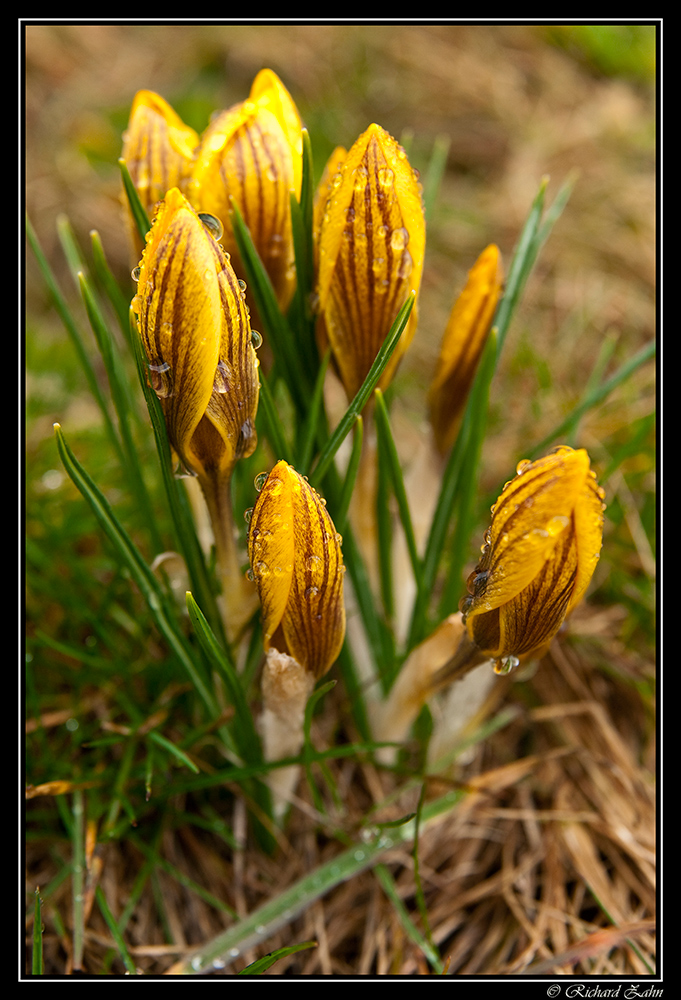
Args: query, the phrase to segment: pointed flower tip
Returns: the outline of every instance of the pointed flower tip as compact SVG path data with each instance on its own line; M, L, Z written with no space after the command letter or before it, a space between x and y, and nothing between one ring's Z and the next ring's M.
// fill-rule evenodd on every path
M295 290L296 277L290 206L291 190L299 199L302 182L302 121L293 99L277 75L265 68L256 76L247 99L214 115L203 134L195 155L189 188L191 200L200 210L218 216L225 225L224 244L239 266L238 246L228 219L232 202L237 206L274 288L281 310L286 311Z
M256 445L255 422L259 390L258 367L243 290L221 245L215 240L216 231L204 223L178 188L169 190L155 217L138 271L138 287L133 306L148 364L149 382L162 404L169 440L186 469L207 480L222 481L228 478L236 460L252 453Z
M567 616L583 596L595 570L602 546L604 491L597 483L586 451L561 446L542 459L518 463L516 478L507 483L492 510L492 525L485 534L481 560L467 581L468 594L460 604L469 636L481 650L499 662L512 660L541 648L554 636Z
M249 522L248 547L252 575L260 596L265 649L274 648L292 657L316 678L323 676L335 662L343 643L345 631L345 614L343 598L343 562L340 536L336 531L324 501L301 475L284 461L279 461L269 474L257 477L256 486L260 492Z
M128 125L123 137L123 149L121 159L125 162L141 201L148 214L169 189L176 186L186 188L193 156L200 138L193 128L185 124L168 102L158 94L149 90L139 90L134 97Z
M403 149L381 126L373 123L357 140L345 156L341 149L335 152L334 174L324 179L323 199L319 196L315 215L317 226L319 340L323 343L328 340L348 396L352 399L363 382L396 316L410 294L418 295L425 253L425 220L420 182ZM415 331L416 313L415 309L382 378L382 386L388 384Z

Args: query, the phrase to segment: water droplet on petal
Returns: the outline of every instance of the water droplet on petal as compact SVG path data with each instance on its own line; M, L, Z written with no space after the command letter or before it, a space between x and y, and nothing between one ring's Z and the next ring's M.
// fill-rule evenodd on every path
M222 222L216 217L208 213L199 213L198 216L213 238L217 241L222 238L224 231Z
M254 485L257 492L261 492L268 477L268 472L261 472L255 477L254 481Z
M261 334L255 330L251 330L251 340L253 348L257 350L262 344L263 339Z
M131 272L131 276L133 281L138 282L140 277L141 271L141 267L137 265Z
M506 657L496 660L493 668L495 673L499 675L506 675L519 665L519 658L514 655L510 655Z
M390 245L393 250L404 250L409 242L409 232L403 227L399 227L392 231L390 241Z
M173 389L171 367L169 363L159 360L153 363L149 363L148 367L150 374L150 383L153 390L159 398L166 398L172 395Z
M379 185L385 188L391 188L394 183L394 171L388 167L381 167L378 171L378 179Z
M221 360L218 363L215 374L213 387L216 392L223 394L227 392L232 388L233 382L233 371L228 362Z

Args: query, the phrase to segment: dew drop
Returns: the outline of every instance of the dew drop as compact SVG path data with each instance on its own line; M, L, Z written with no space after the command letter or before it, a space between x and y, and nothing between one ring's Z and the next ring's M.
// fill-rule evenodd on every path
M215 391L221 394L228 392L232 388L233 382L233 372L231 367L228 362L221 360L218 363L215 374L213 387Z
M305 590L304 595L307 600L311 600L314 597L319 593L319 588L313 585L309 587Z
M254 482L254 486L257 492L261 492L267 480L268 476L268 472L261 472L255 477Z
M394 171L388 167L383 167L378 170L378 181L381 186L385 188L391 188L394 183Z
M404 227L400 227L393 230L390 239L390 245L392 249L397 251L405 249L409 241L409 233Z
M257 350L262 344L263 339L261 334L255 330L251 330L251 342L254 349Z
M397 277L401 279L407 279L413 270L413 259L408 251L405 250L401 256L399 265L397 271Z
M253 507L246 509L244 513L244 518L247 523L250 523L250 521L252 517L254 509Z
M173 389L171 367L169 363L159 360L153 363L149 363L150 379L151 386L158 398L166 398L172 395Z
M224 231L222 222L216 217L211 214L205 213L199 213L198 217L207 229L214 240L218 241L222 238Z
M131 276L133 281L138 282L140 277L141 271L141 267L137 265L131 272Z
M494 671L497 675L506 675L519 665L519 658L513 654L506 657L496 660L493 667Z
M257 442L256 431L252 420L249 417L242 425L240 431L236 451L238 457L248 457L253 451Z

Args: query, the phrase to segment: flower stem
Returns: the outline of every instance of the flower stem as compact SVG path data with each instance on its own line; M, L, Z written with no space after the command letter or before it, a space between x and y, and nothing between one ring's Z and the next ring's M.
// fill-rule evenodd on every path
M221 585L219 602L226 634L231 644L238 640L258 604L255 589L242 570L239 554L228 479L215 477L200 477L200 483L206 502L214 537L217 575Z

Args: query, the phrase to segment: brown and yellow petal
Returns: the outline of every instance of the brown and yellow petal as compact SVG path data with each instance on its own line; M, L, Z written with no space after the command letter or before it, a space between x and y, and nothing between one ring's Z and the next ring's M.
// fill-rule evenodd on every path
M292 99L274 73L264 70L256 77L248 100L216 115L203 134L192 171L190 195L193 204L219 218L225 229L223 241L240 271L238 251L231 229L230 218L233 203L237 205L270 278L282 308L286 308L296 287L290 209L291 192L299 198L302 179L302 124Z
M498 247L492 244L483 251L470 271L465 288L454 304L443 339L435 373L429 395L430 420L438 450L443 454L452 446L457 435L467 400L486 341L503 287L503 268Z
M535 649L548 642L583 595L593 574L601 550L603 523L603 491L596 483L586 451L562 447L542 459L519 463L517 477L508 483L493 508L492 525L486 534L480 562L468 580L469 595L460 602L469 636L482 649L494 657L517 656Z
M195 150L200 138L190 126L186 125L175 111L161 96L150 90L141 90L135 96L124 138L122 155L141 201L150 217L157 202L164 198L167 191L174 187L183 189L188 179ZM127 198L124 203L127 209Z
M255 448L254 423L259 389L256 358L242 289L225 253L180 191L176 188L169 191L156 216L148 237L140 268L135 305L141 337L148 360L151 384L162 402L169 439L186 467L197 474L228 476L235 461Z
M285 462L280 461L271 471L262 488L250 520L248 542L251 570L260 596L265 649L274 648L291 656L316 678L323 676L330 668L339 654L345 635L345 615L343 597L343 565L341 541L323 501L304 478Z
M419 293L425 250L425 223L419 181L403 150L393 138L378 125L372 124L348 152L330 186L318 233L318 306L322 340L328 337L347 395L351 398L356 394L368 372L399 310L412 293ZM415 331L416 313L414 308L407 326L381 380L381 387L388 384Z

